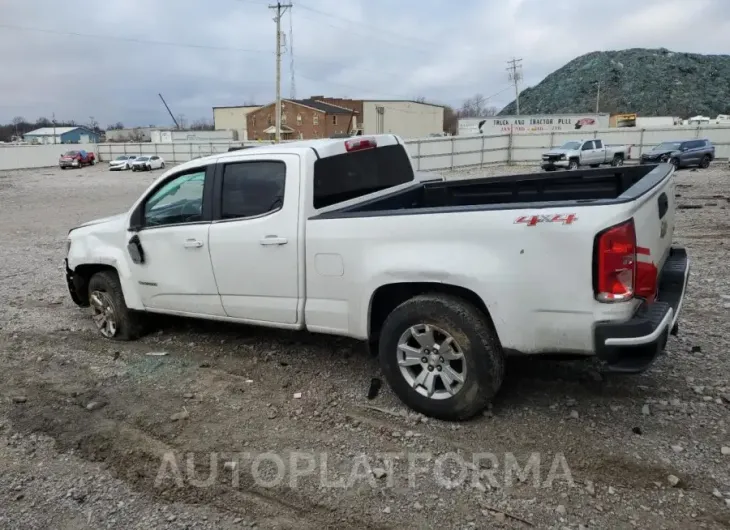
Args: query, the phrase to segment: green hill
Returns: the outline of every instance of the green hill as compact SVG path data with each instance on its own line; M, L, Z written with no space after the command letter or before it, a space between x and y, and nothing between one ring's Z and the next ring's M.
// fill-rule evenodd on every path
M664 49L630 49L619 51L594 52L578 57L549 75L537 85L523 90L520 95L520 114L595 112L597 88L600 80L600 112L621 113L637 113L643 116L677 116L685 118L699 114L715 118L719 114L730 114L730 55L706 55L674 52ZM515 105L512 101L499 114L510 115L515 113Z

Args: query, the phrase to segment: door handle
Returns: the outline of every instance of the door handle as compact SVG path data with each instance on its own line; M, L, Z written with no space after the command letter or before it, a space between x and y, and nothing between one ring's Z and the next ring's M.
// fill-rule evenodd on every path
M288 243L288 239L286 238L275 236L266 236L260 240L260 244L264 246L283 245Z
M184 243L184 247L187 248L199 248L203 246L203 242L195 239L186 239Z

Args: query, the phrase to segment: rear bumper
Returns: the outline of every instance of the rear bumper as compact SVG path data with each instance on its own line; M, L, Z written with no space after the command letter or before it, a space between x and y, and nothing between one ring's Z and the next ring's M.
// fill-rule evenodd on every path
M660 273L657 301L651 304L643 303L631 319L621 322L602 322L595 325L594 332L596 355L608 364L609 371L625 373L635 373L645 371L665 348L669 334L677 335L678 329L678 320L686 291L690 267L686 249L679 247L673 247L667 260Z

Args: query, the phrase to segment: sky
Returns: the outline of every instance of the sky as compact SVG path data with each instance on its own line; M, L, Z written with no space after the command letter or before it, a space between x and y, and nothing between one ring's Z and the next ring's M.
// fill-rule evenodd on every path
M286 53L282 58L282 97L290 97L292 55L297 98L319 95L356 98L408 99L422 97L434 102L455 106L477 93L489 97L489 104L501 108L515 97L506 73L508 59L522 57L523 87L532 86L573 58L594 51L642 47L711 54L730 54L730 11L725 0L619 0L591 2L580 0L291 0L293 7L282 19ZM159 98L161 92L174 113L189 122L201 119L212 121L212 107L272 102L275 97L275 24L268 0L0 0L0 124L20 115L30 121L43 117L89 123L92 117L103 127L120 121L127 126L170 125L172 121Z

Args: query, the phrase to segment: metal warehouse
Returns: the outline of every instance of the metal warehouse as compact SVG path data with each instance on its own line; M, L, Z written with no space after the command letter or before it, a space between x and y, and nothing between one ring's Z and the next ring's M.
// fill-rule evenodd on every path
M100 138L99 134L85 127L78 126L76 127L46 127L34 130L23 135L25 141L30 143L47 144L60 144L64 143L68 144L81 143L98 143Z

